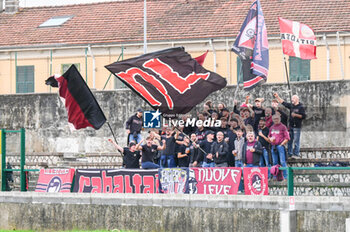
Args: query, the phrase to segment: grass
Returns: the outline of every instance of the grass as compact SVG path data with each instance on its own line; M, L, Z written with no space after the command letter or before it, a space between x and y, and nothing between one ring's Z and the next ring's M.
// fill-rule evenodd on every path
M134 232L136 231L132 231L122 230L114 229L112 230L76 230L60 231L62 230L54 231L50 230L50 232ZM12 230L0 230L0 232L14 232L12 231L21 232L37 232L33 230L18 230L14 229Z

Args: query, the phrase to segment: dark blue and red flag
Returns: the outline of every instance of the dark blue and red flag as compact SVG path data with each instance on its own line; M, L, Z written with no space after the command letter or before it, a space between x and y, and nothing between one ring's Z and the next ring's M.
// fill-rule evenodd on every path
M105 67L147 102L155 109L159 109L160 112L167 115L184 114L188 112L195 106L202 101L211 93L221 89L227 85L226 79L215 73L207 70L203 67L194 59L181 47L177 47L142 55L141 56L118 62L113 63Z
M83 128L90 127L97 129L101 128L104 123L106 122L106 118L97 101L74 64L61 76L52 76L47 79L45 83L53 87L59 87L59 95L64 102L67 111L69 123L72 123L75 129L79 129Z
M259 0L256 0L251 6L248 12L248 14L233 45L232 50L233 51L238 54L242 62L243 79L244 83L244 89L249 90L255 87L259 84L266 82L268 73L269 63L269 56L268 41L266 27L261 5Z

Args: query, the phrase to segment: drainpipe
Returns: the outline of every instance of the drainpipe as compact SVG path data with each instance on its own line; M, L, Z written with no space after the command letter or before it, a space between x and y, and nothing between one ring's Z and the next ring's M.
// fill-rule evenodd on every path
M148 1L144 0L144 13L143 11L144 15L144 29L143 27L144 31L144 45L143 43L144 54L148 53L147 52L147 2Z
M18 80L17 73L17 51L15 51L15 77L16 81L15 84L16 88L16 92L15 93L19 92L18 91L17 84Z
M326 38L326 34L323 35L323 40L325 41L326 49L326 57L327 67L326 65L327 80L330 80L330 51L328 43Z
M230 50L228 38L226 38L226 54L227 58L226 56L227 60L227 77L229 81L230 84L232 84L230 69Z
M95 84L96 73L95 70L96 72L95 67L95 58L92 52L91 46L89 44L88 49L90 54L92 58L92 67L93 71L92 69L93 73L93 89L96 89Z
M340 44L339 32L338 30L336 34L337 38L337 42L338 52L340 62L342 77L343 80L344 78L344 71L342 58Z
M213 44L213 39L211 39L210 38L209 43L212 49L214 56L214 72L216 72L216 51Z
M87 68L87 64L88 66L87 61L87 56L88 48L85 48L85 74L86 78L85 76L85 82L88 83L88 73L87 70L88 72Z
M50 71L49 69L50 75L48 76L52 76L52 55L53 53L51 48L50 53L50 60L49 65L50 63L49 67ZM51 84L49 87L50 92L51 94L52 89L51 88Z

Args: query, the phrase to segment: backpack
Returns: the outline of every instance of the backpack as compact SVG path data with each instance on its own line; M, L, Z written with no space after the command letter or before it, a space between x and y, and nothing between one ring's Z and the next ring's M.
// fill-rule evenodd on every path
M271 167L270 171L272 175L276 177L277 181L283 181L284 179L283 174L281 170L279 170L280 165L277 164L277 165Z

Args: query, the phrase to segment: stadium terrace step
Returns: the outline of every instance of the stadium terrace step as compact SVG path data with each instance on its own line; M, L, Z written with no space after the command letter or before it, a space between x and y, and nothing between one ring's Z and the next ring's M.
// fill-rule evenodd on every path
M298 159L288 158L288 165L294 167L306 167L325 166L350 166L350 158L300 158Z
M46 162L26 162L25 167L25 169L40 169L44 168L44 169L49 167L48 163ZM19 169L20 167L20 162L12 162L11 165L13 169Z
M350 162L350 147L329 147L327 148L301 148L300 153L300 158L294 158L288 157L288 165L295 167L303 167L326 166L347 166Z
M322 158L328 159L339 158L349 158L350 160L350 147L323 147L321 148L301 148L300 151L301 158L319 159Z
M68 162L64 161L58 164L58 166L49 168L74 168L93 169L105 169L103 168L112 169L117 169L122 167L122 162L95 162L77 161L72 161Z

